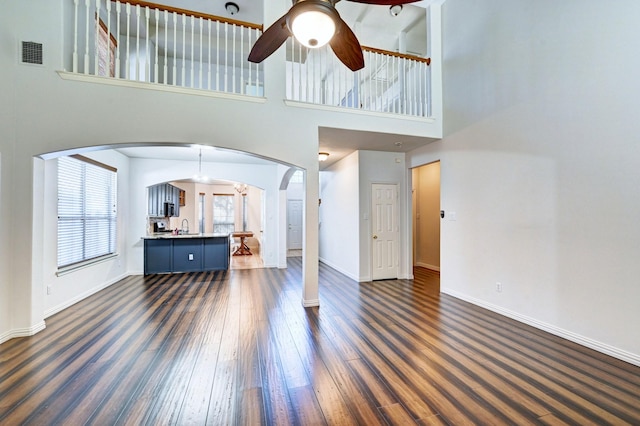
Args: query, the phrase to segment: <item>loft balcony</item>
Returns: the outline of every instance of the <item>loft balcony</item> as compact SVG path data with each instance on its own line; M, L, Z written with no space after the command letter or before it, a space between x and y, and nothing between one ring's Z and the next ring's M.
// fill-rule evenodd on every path
M70 29L73 33L67 58L72 74L103 77L109 79L182 89L202 91L214 95L260 99L264 99L265 65L247 62L249 51L264 29L261 24L233 20L223 17L134 0L127 2L103 0L69 0L72 4ZM338 60L329 47L308 49L290 37L281 49L286 49L286 75L282 75L286 93L281 94L285 100L313 105L389 114L399 117L431 118L431 82L430 59L426 57L426 30L421 55L409 54L363 46L365 67L354 73ZM426 11L422 9L423 16L417 26L426 26Z

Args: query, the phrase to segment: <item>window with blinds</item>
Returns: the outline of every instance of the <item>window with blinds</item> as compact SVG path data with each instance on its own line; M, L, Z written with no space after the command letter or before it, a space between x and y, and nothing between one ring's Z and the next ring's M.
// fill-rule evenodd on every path
M80 156L58 158L58 268L66 267L112 254L116 252L117 217L116 200L117 180L117 171L113 168Z
M234 204L234 194L214 194L213 201L213 232L227 234L235 231Z

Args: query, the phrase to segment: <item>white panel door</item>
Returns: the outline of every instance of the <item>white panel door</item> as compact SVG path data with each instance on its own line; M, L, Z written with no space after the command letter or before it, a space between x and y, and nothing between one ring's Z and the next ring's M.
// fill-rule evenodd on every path
M397 251L398 247L397 194L397 185L393 184L372 184L372 212L371 216L372 228L372 280L389 279L397 279L398 259Z
M287 233L287 249L302 249L302 200L288 200L287 205L288 230Z

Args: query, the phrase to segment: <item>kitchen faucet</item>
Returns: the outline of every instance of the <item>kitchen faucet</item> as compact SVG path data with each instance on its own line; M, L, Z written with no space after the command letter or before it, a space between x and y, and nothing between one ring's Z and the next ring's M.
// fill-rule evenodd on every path
M189 226L188 219L184 218L182 221L181 228L181 233L185 234L189 232ZM186 222L186 229L185 226L185 220Z

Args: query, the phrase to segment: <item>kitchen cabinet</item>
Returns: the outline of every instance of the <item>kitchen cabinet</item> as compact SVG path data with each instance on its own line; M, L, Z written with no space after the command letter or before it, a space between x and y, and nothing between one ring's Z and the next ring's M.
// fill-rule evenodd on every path
M144 274L193 272L204 271L227 270L229 266L230 257L229 236L224 234L206 234L202 235L186 235L151 237L144 237Z
M167 183L159 184L148 187L148 217L167 217L169 212L165 211L166 202L174 205L174 211L172 216L177 217L179 216L180 200L180 195L181 189Z
M172 260L172 241L168 239L159 239L155 240L145 240L144 249L144 270L145 275L149 273L164 273L171 272L173 263ZM152 272L146 272L148 271L154 271Z

